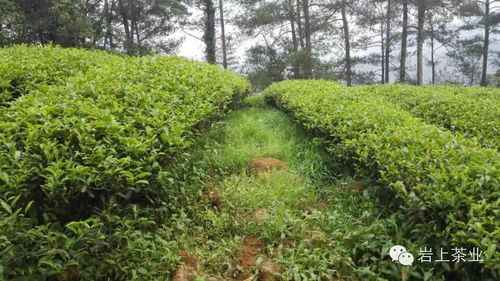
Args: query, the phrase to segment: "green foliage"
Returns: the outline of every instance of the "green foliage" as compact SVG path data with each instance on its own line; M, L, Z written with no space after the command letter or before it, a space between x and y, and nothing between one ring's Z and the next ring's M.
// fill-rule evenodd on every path
M284 53L278 53L274 48L263 46L254 46L246 51L247 58L245 63L244 70L248 75L253 87L258 90L262 90L266 87L274 82L285 80L286 58Z
M64 49L52 46L43 47L20 45L7 48L0 48L0 60L3 62L0 65L0 105L29 92L37 90L43 91L44 87L64 84L69 77L80 73L84 73L94 65L102 63L108 56L103 52L87 52L82 50L68 49Z
M48 44L56 44L65 47L80 47L113 50L139 56L155 53L170 53L178 47L182 41L169 37L176 29L179 22L187 13L186 1L178 0L159 0L155 1L133 0L108 1L98 0L24 0L20 1L8 0L0 0L0 7L0 46L22 43L47 45Z
M136 205L132 205L132 213L125 216L118 216L107 210L102 216L106 221L106 228L105 233L109 233L106 241L110 246L96 255L89 255L89 258L97 258L102 260L89 260L88 265L100 264L98 271L90 272L89 280L94 280L105 277L111 280L168 280L180 262L180 257L178 256L179 244L173 233L176 224L182 224L184 219L174 216L170 216L168 222L165 218L166 213L150 208L142 208ZM86 264L79 264L83 271L87 271Z
M93 26L93 20L90 14L93 14L96 6L100 5L99 0L88 0L84 2L77 0L27 0L21 1L3 0L8 8L4 10L2 20L3 28L6 32L5 43L18 43L47 44L52 43L59 44L66 47L73 47L85 45L85 38L92 37L94 31Z
M65 280L73 280L73 273L79 265L86 264L86 269L76 274L84 280L93 280L94 272L98 272L99 263L89 263L88 259L91 254L106 248L106 237L101 229L103 225L98 219L90 218L83 221L74 221L65 225L55 221L41 224L37 224L35 220L29 217L30 209L33 202L24 205L19 202L20 196L0 200L1 207L0 212L0 222L2 226L0 233L0 266L4 266L3 277L7 280L44 280L51 276L59 276Z
M333 159L321 149L320 145L311 141L304 130L289 117L278 111L262 105L262 96L248 97L246 102L254 106L231 113L230 118L216 124L212 131L203 136L204 142L190 157L201 170L215 171L203 176L206 190L218 190L221 200L220 205L215 207L210 203L191 204L185 218L180 217L173 225L183 225L174 229L175 238L186 250L196 253L205 268L205 274L220 277L242 272L234 263L240 254L244 236L255 235L263 238L267 244L266 254L258 258L261 262L272 258L283 267L283 280L329 280L336 276L346 280L361 280L360 275L369 276L357 268L351 257L357 244L365 246L378 238L381 226L368 228L371 234L367 236L367 226L378 224L375 219L378 213L369 198L347 188L353 179L341 173ZM286 162L288 171L272 171L252 176L247 173L248 162L255 157L276 157ZM317 244L307 237L312 231L323 232L325 241ZM261 221L255 220L254 215L258 210L263 211L266 218ZM337 180L330 176L334 172Z
M494 88L490 88L443 86L430 86L418 87L393 84L394 85L382 85L363 87L357 89L368 95L381 95L386 97L393 103L397 104L417 117L423 118L426 122L441 126L449 130L459 132L469 137L477 137L479 142L486 147L500 149L500 90Z
M105 206L134 203L145 206L168 204L174 209L177 198L186 196L175 179L179 177L174 171L185 156L186 149L194 143L200 129L208 122L223 115L250 90L246 80L219 67L190 61L182 58L151 56L141 58L125 57L75 50L68 50L52 47L46 49L33 47L31 53L40 53L29 59L36 66L19 76L31 91L12 102L0 114L0 198L2 203L0 217L7 227L0 231L1 243L8 248L8 255L1 255L6 279L16 276L47 276L68 274L66 269L73 265L91 269L86 260L93 252L81 253L93 248L106 249L99 241L103 239L99 220L87 219ZM140 262L137 255L128 250L139 246L126 244L121 261ZM64 74L65 64L78 65L79 60L89 71L68 70L72 75ZM40 64L35 58L42 55L49 66L35 75L32 70ZM102 55L104 63L90 65L86 59ZM136 230L132 228L123 232L125 237L135 240ZM150 243L164 243L152 236L141 247ZM62 72L45 80L48 73L58 69ZM31 48L18 47L21 57ZM109 237L106 242L124 246ZM37 82L48 83L45 87L30 84ZM89 245L71 241L85 241L90 240ZM67 76L65 83L54 82ZM64 59L58 60L58 49ZM109 273L95 270L105 275Z
M446 245L475 246L484 251L484 265L480 270L468 268L466 264L455 269L465 274L473 271L475 275L494 276L499 269L497 261L500 256L496 249L500 236L500 196L498 188L500 184L500 156L497 150L484 148L474 139L467 138L458 133L453 134L434 125L427 124L391 102L386 95L368 94L365 88L347 88L335 83L323 81L288 81L273 85L265 91L268 101L288 111L309 128L315 130L327 140L327 145L333 156L342 159L359 173L368 175L396 193L390 205L401 208L397 215L398 222L405 222L405 238L418 244L437 247Z

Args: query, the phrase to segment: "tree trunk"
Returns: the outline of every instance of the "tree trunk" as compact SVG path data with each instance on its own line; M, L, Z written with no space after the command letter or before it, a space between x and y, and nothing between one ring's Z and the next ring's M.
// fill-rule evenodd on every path
M221 27L221 34L222 48L223 62L223 66L226 70L227 68L227 56L226 43L225 30L224 13L223 4L223 0L219 0L220 23Z
M109 46L112 50L114 48L113 37L112 20L113 22L113 12L115 8L115 4L116 4L115 0L111 0L111 6L108 0L105 3L105 16L106 26L105 41L104 48L106 48L106 42L109 42Z
M484 87L487 86L487 80L488 58L489 49L490 25L490 2L491 1L487 0L485 2L484 24L484 38L482 54L483 59L482 66L482 71L480 85Z
M118 0L119 8L125 33L126 38L124 47L128 55L132 54L133 39L133 35L131 29L129 25L129 21L127 9L124 4L122 0Z
M293 0L289 0L288 2L289 14L289 18L291 26L291 31L293 48L293 52L296 53L298 50L298 44L295 26L295 11L294 4ZM293 74L295 79L298 79L300 76L300 67L295 57L292 62Z
M417 24L418 25L417 30L417 85L423 85L423 54L424 32L424 25L426 8L424 4L420 4L418 7Z
M295 17L293 0L289 0L288 2L289 14L289 18L291 26L291 32L292 38L293 50L294 52L298 51L298 43L296 34L295 23Z
M43 47L45 44L45 42L43 32L42 30L38 30L37 33L37 34L39 38L40 43Z
M432 25L430 30L431 34L431 66L432 82L431 82L434 86L435 82L435 56L434 39L434 30Z
M381 21L380 24L380 35L381 53L381 84L384 84L385 82L385 49L384 32L383 21Z
M108 0L105 0L103 10L104 17L106 25L106 29L104 37L103 48L106 48L109 38L109 16L110 10Z
M296 21L297 21L298 34L300 45L300 46L303 50L304 46L303 31L302 27L301 18L301 4L300 0L296 0L297 12L297 17Z
M207 62L214 64L216 63L215 36L215 11L214 4L212 0L204 0L205 28L203 39L206 46L205 53Z
M401 48L400 63L400 68L399 79L400 83L405 83L406 69L407 46L407 39L408 35L407 31L408 27L408 4L406 0L403 3L403 13L402 34Z
M0 47L1 47L7 44L7 40L6 36L3 35L3 26L2 17L0 14Z
M143 38L140 37L140 33L139 28L136 20L135 24L136 32L137 43L139 48L143 47L142 46L142 44Z
M134 19L132 22L133 29L135 32L136 38L137 50L138 54L142 54L141 45L141 41L142 41L140 37L139 27L138 26L137 19Z
M390 49L391 33L390 35L391 27L391 0L388 0L387 3L386 27L386 31L385 56L385 82L389 84L390 76L389 78L390 70Z
M312 78L312 56L311 35L311 31L309 13L309 1L307 0L302 0L304 16L304 30L305 40L306 56L305 61L304 72L305 78Z
M78 36L77 41L79 42L80 46L85 46L87 41L87 38L91 40L92 43L91 44L92 48L96 48L97 47L95 43L96 43L97 39L94 32L94 35L91 37L87 37L82 35ZM85 18L89 18L89 0L85 0L83 11L83 14ZM97 32L97 28L95 31ZM98 20L101 21L102 19Z
M109 15L109 23L108 27L109 33L109 38L110 46L112 49L116 47L116 45L113 40L115 38L113 38L114 36L112 27L113 19L113 13L115 10L117 2L115 0L111 0L111 7Z
M345 49L346 71L346 85L348 86L352 86L352 78L351 67L350 46L350 39L348 22L346 12L346 7L345 2L344 2L341 8L344 36Z

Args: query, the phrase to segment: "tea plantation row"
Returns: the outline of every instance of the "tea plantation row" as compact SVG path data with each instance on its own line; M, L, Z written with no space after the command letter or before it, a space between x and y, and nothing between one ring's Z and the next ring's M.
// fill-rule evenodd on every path
M457 270L474 270L477 277L482 270L488 276L498 275L500 253L497 248L500 240L500 155L496 149L483 148L476 140L441 128L429 123L440 123L432 113L423 113L428 118L420 119L403 109L421 93L409 93L409 98L402 93L418 91L417 89L400 86L348 88L332 82L322 81L286 81L271 86L264 91L268 102L287 111L306 126L324 138L333 157L339 157L361 174L366 175L389 189L383 195L394 193L391 202L393 212L399 213L397 224L403 229L405 241L412 241L418 245L436 248L450 246L477 247L483 251L484 268L467 269L471 264L455 264ZM415 109L426 112L449 108L449 119L453 122L458 113L451 94L445 92L442 97L436 92L421 95L437 100L443 100L442 107ZM475 98L471 95L463 103L476 100L480 107L476 109L473 102L464 107L480 113L483 107L492 108L498 105L498 100L490 99L490 106L484 104L481 97ZM395 97L389 96L398 89L403 91ZM489 112L483 112L480 116L488 116ZM376 93L368 94L369 89ZM466 111L463 116L469 116Z
M388 98L392 102L400 106L414 115L423 119L427 122L441 126L447 129L465 134L468 137L477 137L479 142L486 147L500 149L500 90L493 88L487 88L444 86L426 86L420 87L392 84L390 85L382 85L362 87L357 89L369 95L382 95Z
M143 58L123 57L103 53L50 47L16 47L0 50L0 56L6 55L11 67L1 70L3 93L17 92L21 95L3 108L0 117L0 253L0 267L6 280L43 280L48 277L58 281L74 278L93 280L104 278L131 280L134 259L146 263L144 256L148 252L145 245L130 246L130 236L157 239L152 236L137 234L126 218L107 216L105 222L96 215L113 206L166 206L172 209L183 192L172 171L181 162L186 148L192 145L199 130L215 118L224 114L249 92L249 83L243 78L219 67L175 57L148 56ZM159 254L152 259L165 259L167 266L161 265L168 272L175 263ZM116 252L105 263L103 250ZM126 250L116 249L124 242L129 244ZM151 274L162 273L156 269L150 269ZM119 230L111 221L125 229Z
M82 50L70 49L66 49L50 46L46 47L19 45L0 49L0 56L1 60L0 69L0 106L5 105L5 103L14 99L25 93L51 85L63 84L67 78L78 73L83 73L97 64L105 63L109 56L103 52L89 52Z

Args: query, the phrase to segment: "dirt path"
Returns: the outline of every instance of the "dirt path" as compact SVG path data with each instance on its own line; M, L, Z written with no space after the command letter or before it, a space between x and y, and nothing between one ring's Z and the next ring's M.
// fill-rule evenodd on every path
M255 102L254 106L234 112L227 120L219 123L206 137L206 145L193 156L208 173L203 180L204 189L197 202L190 207L189 222L176 234L184 249L180 254L180 264L173 277L177 281L198 279L217 280L358 280L359 276L350 256L351 234L358 224L363 223L360 208L368 209L372 206L360 195L363 185L345 174L331 160L311 139L284 114Z

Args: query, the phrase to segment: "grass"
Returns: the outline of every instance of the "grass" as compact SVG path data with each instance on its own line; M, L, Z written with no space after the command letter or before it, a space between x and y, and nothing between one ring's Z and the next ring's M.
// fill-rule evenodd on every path
M207 134L203 136L203 144L191 156L198 170L208 171L203 180L204 191L216 191L221 203L215 206L208 200L199 200L187 207L187 214L169 223L176 226L173 235L177 240L180 249L195 253L203 269L202 280L209 277L226 278L257 276L260 262L271 261L280 265L280 276L286 280L331 280L336 277L345 280L359 280L362 272L353 261L353 241L364 234L364 225L371 225L375 219L376 209L366 194L351 190L347 187L357 180L343 171L341 164L333 161L302 129L283 113L265 106L261 97L253 97L248 100L249 106L234 112L224 121L220 122ZM266 241L266 251L260 255L254 267L243 268L235 262L242 254L243 239L250 235L261 237ZM287 171L274 170L253 176L247 173L248 164L251 159L261 157L274 157L287 163Z

